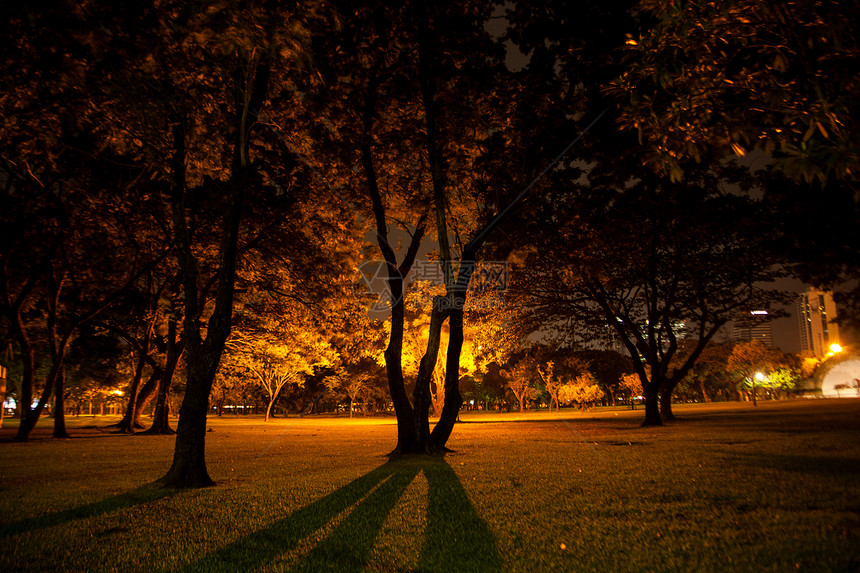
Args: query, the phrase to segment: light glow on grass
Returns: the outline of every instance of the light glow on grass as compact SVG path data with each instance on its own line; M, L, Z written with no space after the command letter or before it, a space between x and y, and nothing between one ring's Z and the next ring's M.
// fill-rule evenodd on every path
M32 443L0 443L0 538L0 571L140 570L142 564L155 571L316 570L422 571L483 570L519 571L768 570L850 570L860 559L860 521L855 510L860 494L860 446L858 442L860 399L763 402L755 413L742 403L675 405L680 422L662 427L640 427L643 411L623 408L526 413L463 412L449 444L456 452L440 459L409 458L389 464L384 456L397 439L392 418L278 418L268 424L255 417L210 417L207 438L208 465L218 487L195 491L165 492L148 485L169 467L175 438L167 436L123 436L86 428L94 418L70 419L71 440L50 441L50 423L39 424ZM14 427L6 427L0 436L14 436Z

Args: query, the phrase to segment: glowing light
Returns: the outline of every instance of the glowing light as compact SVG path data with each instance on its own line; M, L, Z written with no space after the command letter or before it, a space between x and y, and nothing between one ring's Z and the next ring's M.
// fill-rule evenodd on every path
M834 355L843 351L843 347L839 344L837 343L833 343L835 344L830 345L829 350L826 354L826 358L828 358L834 356Z
M755 378L760 381L761 381L765 380L766 376L762 373L761 372L757 372L755 375Z
M753 315L765 315L765 316L769 314L767 310L755 310L750 312Z

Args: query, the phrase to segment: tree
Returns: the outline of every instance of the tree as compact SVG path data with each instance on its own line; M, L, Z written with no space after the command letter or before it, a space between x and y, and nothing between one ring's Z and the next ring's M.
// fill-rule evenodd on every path
M416 376L420 368L420 364L425 352L430 334L431 313L429 312L427 303L444 291L441 284L425 280L416 279L406 291L406 322L408 333L404 339L403 355L404 363L404 373L411 377ZM440 332L440 345L437 362L433 369L430 382L430 401L434 416L440 416L444 406L447 365L447 348L449 340L449 329L444 323ZM462 348L459 363L459 373L461 377L474 375L478 367L475 354L480 327L476 325L464 329L465 338Z
M335 356L328 343L304 321L286 320L278 321L270 318L257 325L261 330L245 331L240 324L226 344L231 356L230 365L234 376L240 374L243 370L252 376L268 398L264 420L268 421L271 415L273 406L284 386L288 384L303 385L302 375L311 375L316 367L330 366Z
M467 307L470 330L471 353L475 367L473 376L476 402L483 402L488 409L494 405L500 410L507 394L508 366L514 363L518 353L522 350L522 338L518 322L514 320L516 309L503 298L504 292L499 292L498 299L489 304Z
M724 392L728 390L730 381L727 372L727 362L732 350L732 344L711 342L705 349L696 363L687 375L686 381L692 384L698 385L704 401L709 402L713 400L719 392Z
M518 401L520 413L524 412L524 402L535 395L536 391L533 385L535 373L535 369L533 365L529 363L527 359L522 359L514 365L510 367L504 373L506 380L506 385Z
M621 377L620 382L621 386L627 391L631 408L631 409L635 409L635 398L642 396L643 390L641 380L638 374L634 373L626 374Z
M626 46L627 66L610 89L622 104L621 127L637 133L650 157L649 161L677 180L687 169L685 162L719 161L733 155L742 157L755 150L758 164L767 163L765 197L784 213L785 252L794 263L793 270L804 281L834 292L840 306L840 323L860 325L860 290L857 285L859 243L854 229L860 224L860 204L857 193L860 82L856 81L860 57L857 39L860 10L857 3L804 0L789 3L740 0L682 3L659 0L639 2L640 15L654 24L629 35Z
M418 152L421 135L420 120L416 104L418 94L413 81L414 61L408 5L394 9L377 1L335 6L350 16L331 26L316 44L315 59L326 82L308 82L308 90L315 94L310 120L327 117L326 129L313 135L313 155L329 176L337 177L339 190L359 189L364 196L340 195L372 225L381 261L369 261L359 268L364 283L372 289L372 280L378 277L385 283L385 297L367 302L390 313L391 320L384 357L390 394L398 421L398 441L394 451L408 451L415 446L416 428L413 409L406 390L402 359L404 339L404 297L408 279L426 231L428 198L426 187L425 158Z
M117 115L127 119L122 127L134 139L122 138L151 167L168 202L184 294L183 333L185 345L186 389L180 412L172 466L158 482L171 487L199 487L213 484L205 465L205 436L209 397L224 345L230 333L243 208L248 197L267 192L282 197L289 196L277 190L272 180L282 175L255 163L253 153L261 149L252 145L260 136L259 117L273 91L280 93L269 80L276 65L278 81L288 72L294 72L308 34L303 22L314 16L313 6L303 5L306 10L278 10L272 6L246 6L229 2L222 10L193 13L184 9L170 10L164 5L149 18L130 22L141 35L149 38L145 49L120 43L127 35L116 35L116 50L125 57L125 70L115 70L111 86ZM137 93L134 102L118 79L148 88L144 94Z
M347 381L342 382L345 391L349 397L349 417L352 418L354 410L354 403L358 398L367 388L370 379L369 377L358 375L360 376L354 376Z
M140 388L145 369L149 366L151 374L145 386L154 391L161 372L151 354L151 348L156 346L156 327L160 317L158 311L158 303L164 290L152 292L152 276L150 272L149 281L145 281L149 304L145 306L141 305L146 314L142 317L135 314L138 314L125 307L124 317L133 316L140 336L120 326L113 326L114 331L120 333L124 341L132 347L136 357L136 363L132 379L126 392L127 402L126 410L122 419L116 426L118 431L124 433L134 433L135 427L141 427L138 423L140 417L139 402L142 393Z
M514 282L515 293L528 309L554 324L565 324L575 319L598 330L613 332L626 348L641 379L646 403L645 425L662 424L662 417L671 418L671 393L694 364L710 340L738 310L766 304L779 293L768 292L758 285L778 275L776 254L762 229L752 227L753 216L760 221L766 216L762 206L740 197L720 193L712 175L702 173L695 185L691 175L684 184L672 184L641 172L641 178L624 189L598 191L592 186L586 186L587 195L571 192L567 202L577 201L575 211L566 219L556 206L552 220L540 220L548 239L528 255L533 267L541 270ZM683 362L671 364L688 329L695 344Z
M363 398L366 406L369 402L373 407L384 395L379 385L384 376L381 370L385 363L384 352L386 338L390 335L390 323L371 318L365 306L359 300L347 297L338 297L331 301L336 311L323 322L327 329L327 337L338 358L334 366L321 371L325 386L339 396L346 395L350 402L349 409L351 418L356 400Z
M50 169L69 170L67 179L59 180L61 171L36 174L34 170L48 169L49 165L33 166L24 174L14 163L6 162L0 167L5 182L2 199L4 238L0 250L0 312L19 348L24 365L21 382L21 422L16 440L27 440L43 409L54 398L54 437L68 437L64 422L64 359L78 329L114 304L137 279L158 263L165 253L138 241L131 231L135 224L147 224L147 215L135 212L131 201L108 202L106 196L111 192L97 176L97 166L90 162L70 158ZM50 357L51 366L46 373L37 405L33 408L36 355L39 351Z
M223 212L222 235L218 251L220 264L217 273L215 305L203 336L201 321L205 310L199 306L198 261L192 250L189 222L186 218L186 134L182 125L173 128L174 150L171 190L171 208L186 301L185 319L187 383L185 397L181 407L173 462L167 473L158 482L163 485L175 487L201 487L213 484L205 465L205 424L209 396L225 342L230 334L238 239L244 193L251 171L248 155L250 130L265 99L269 70L267 57L252 52L243 53L234 73L236 97L235 149L227 189L227 205Z
M493 209L504 210L503 197L486 183L496 178L488 160L507 144L501 127L506 125L498 104L507 83L499 46L484 29L493 5L482 1L433 5L420 1L393 10L385 4L370 2L348 8L353 16L337 35L331 35L338 57L329 64L337 68L335 89L349 91L350 97L334 99L355 106L335 128L346 140L359 142L359 149L343 151L339 163L352 167L358 160L362 168L360 183L367 190L391 303L391 332L385 356L391 395L398 421L398 442L392 454L443 452L463 402L458 388L461 369L459 362L464 343L463 310L477 254L489 234L505 216L488 225ZM403 297L405 284L424 234L433 223L438 248L434 260L443 278L444 293L433 298L427 347L419 364L412 399L407 394L401 359L403 347ZM439 357L442 328L447 324L449 334L444 370L444 401L440 417L431 434L429 423L433 379ZM389 230L395 224L409 234L403 253L398 256ZM482 197L494 193L493 201Z
M473 377L466 377L466 391L471 393L464 393L464 398L469 398L474 399L477 404L483 403L486 409L496 407L500 410L505 397L506 387L506 380L505 371L499 363L493 361L480 367ZM470 381L472 384L470 388Z
M543 384L550 397L549 409L551 412L554 403L557 411L559 410L559 391L563 384L560 378L555 375L554 369L555 365L553 361L549 361L542 368L538 368L537 371Z
M734 346L727 362L727 366L729 370L737 373L741 379L740 384L751 386L751 391L753 402L757 407L757 398L756 385L764 381L766 373L776 369L780 358L778 351L768 347L758 338L747 342L740 342Z
M363 397L366 404L373 391L373 380L377 377L380 366L374 360L365 360L349 370L343 367L336 370L334 374L327 378L332 384L336 388L345 393L349 401L348 409L350 419L353 415L356 401Z
M857 123L860 88L856 75L860 54L856 41L860 11L855 3L834 3L810 0L788 3L758 2L753 0L711 1L683 4L661 0L640 1L640 9L655 24L637 36L628 37L629 67L616 83L617 91L626 103L624 126L638 131L644 143L656 151L657 161L676 177L681 176L683 159L709 157L708 147L740 156L757 147L774 156L781 168L791 176L808 180L834 178L857 181Z
M285 388L292 394L301 394L307 380L344 367L345 358L357 360L373 354L373 333L368 327L348 342L343 329L358 319L355 301L346 295L347 283L337 264L314 261L314 269L326 273L325 285L308 292L308 288L321 279L296 270L305 261L280 250L262 237L256 248L242 253L241 266L238 272L242 288L234 303L234 326L226 345L227 352L221 378L251 378L266 397L265 421L271 416L273 407ZM339 346L346 354L342 358L335 345Z
M141 174L119 139L110 142L104 110L109 109L104 79L114 57L123 55L106 48L112 26L129 13L100 6L84 12L64 5L41 6L18 5L11 11L9 25L3 28L3 72L15 75L0 100L4 116L15 117L0 130L3 226L9 233L2 247L6 315L13 330L28 329L28 334L16 335L26 371L21 388L25 404L19 438L23 440L49 399L55 398L55 435L64 436L62 384L64 380L62 363L76 327L103 313L165 255L166 244L151 240L162 228L159 217L154 217L151 180ZM53 357L54 366L48 373L38 405L31 410L33 387L31 356L42 349ZM32 301L45 312L43 333L36 335ZM92 14L112 14L99 26L93 26Z
M11 97L3 100L4 106L26 101L39 102L39 97L20 98L26 90L41 89L46 75L55 86L49 112L32 115L44 123L36 132L47 136L37 144L19 148L31 156L3 163L5 167L37 166L21 170L21 181L28 186L43 185L49 199L67 177L47 177L48 172L57 173L57 158L64 157L50 147L66 133L94 140L83 147L73 140L67 149L82 149L102 161L100 167L116 177L116 165L134 165L135 178L113 180L111 201L102 198L93 204L106 208L133 194L115 194L115 189L144 189L150 200L162 206L165 198L172 216L172 231L183 276L188 372L189 381L174 463L163 483L178 486L210 484L203 458L206 404L223 343L229 333L240 217L246 191L267 186L258 176L265 171L251 163L251 131L267 95L270 61L287 62L280 71L293 70L305 33L301 18L311 18L314 10L281 11L277 17L259 6L249 7L230 2L217 11L194 12L183 5L170 2L156 6L125 7L96 2L86 11L68 10L62 5L43 12L23 6L16 10L12 27L27 73L21 74ZM40 274L62 249L64 237L78 229L67 220L43 235L47 249L28 251ZM62 382L62 353L72 331L64 326L49 338L56 361L42 397L47 398L56 383ZM51 315L74 276L55 272L43 290ZM37 293L38 278L6 291L10 316L16 314L29 294ZM118 256L102 242L99 249L77 248L68 252L80 257L111 253L114 270L118 261L140 263L136 256ZM46 37L65 39L61 58ZM22 433L32 425L29 394ZM117 229L140 231L144 226L118 224ZM85 285L117 284L89 277ZM74 313L77 320L93 313L92 304L88 311ZM21 191L4 178L5 190ZM21 354L31 356L28 341ZM211 266L203 262L208 256L216 262ZM24 132L14 125L7 133ZM201 279L211 267L210 280Z
M566 158L549 176L545 192L529 205L521 224L531 226L530 244L519 249L531 269L530 277L515 278L512 296L527 308L528 322L570 331L590 329L595 339L613 338L627 349L642 380L646 404L646 424L662 424L661 406L666 418L671 418L671 395L686 370L744 297L761 294L743 287L759 270L770 268L775 256L760 267L751 265L733 272L735 258L725 256L730 250L756 252L752 244L761 241L738 224L745 208L729 197L720 197L721 178L749 187L732 165L711 165L688 172L687 186L674 184L640 165L649 159L629 133L606 129L604 124L575 157ZM594 116L597 105L605 106L603 93L630 65L618 53L626 34L637 36L653 24L634 3L612 2L589 7L585 19L579 6L554 1L538 6L522 2L512 12L511 38L530 58L528 69L542 72L545 84L570 117ZM679 340L675 330L684 323L698 331L691 333L701 344L678 369L666 370ZM710 209L719 205L712 221L699 209ZM631 199L625 214L614 209ZM728 273L711 275L711 268L729 269ZM620 265L605 264L617 256ZM738 215L728 215L735 205ZM610 106L609 116L619 113Z
M590 349L578 351L571 357L572 373L575 376L587 371L591 373L609 399L610 404L615 405L615 394L618 390L619 381L622 376L633 371L632 363L629 357L614 350L599 350Z
M580 405L582 411L584 412L589 405L603 398L604 394L590 373L586 373L578 376L574 379L561 387L559 393L559 398L567 404L572 401Z
M773 392L776 398L780 398L795 388L797 381L801 378L799 369L784 366L776 369L766 378L767 386L769 392Z

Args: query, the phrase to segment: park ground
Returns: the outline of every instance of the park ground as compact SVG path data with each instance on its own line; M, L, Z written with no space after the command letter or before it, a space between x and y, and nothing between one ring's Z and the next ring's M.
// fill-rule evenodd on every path
M643 412L615 409L510 414L464 413L448 445L456 451L441 458L409 458L389 463L384 454L394 446L396 428L391 418L286 418L263 423L260 418L210 418L207 443L208 467L217 487L190 491L164 490L151 484L170 466L174 438L167 436L117 435L87 425L108 423L102 418L71 419L69 440L50 440L50 421L43 421L29 443L0 442L0 571L471 571L860 571L860 399L697 405L676 405L679 420L663 427L640 428ZM15 421L6 419L0 438L12 438Z

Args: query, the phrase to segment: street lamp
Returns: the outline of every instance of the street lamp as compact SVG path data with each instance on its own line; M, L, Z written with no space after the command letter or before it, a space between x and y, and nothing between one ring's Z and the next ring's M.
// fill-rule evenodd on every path
M828 357L832 356L843 351L843 347L839 344L838 343L830 344L829 351L827 354Z
M755 383L756 380L762 381L766 378L764 374L758 371L752 378L752 390L754 406L758 407L757 406L756 390Z

